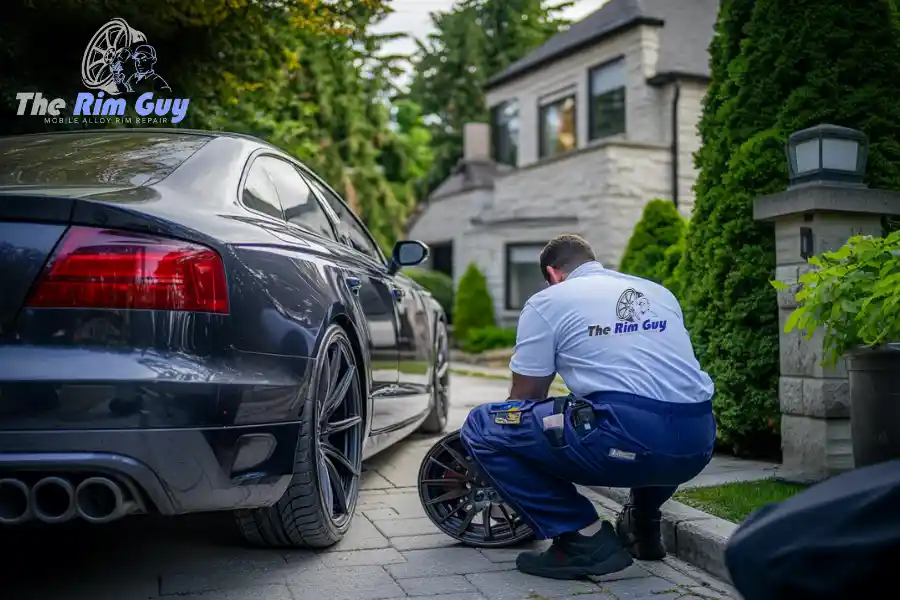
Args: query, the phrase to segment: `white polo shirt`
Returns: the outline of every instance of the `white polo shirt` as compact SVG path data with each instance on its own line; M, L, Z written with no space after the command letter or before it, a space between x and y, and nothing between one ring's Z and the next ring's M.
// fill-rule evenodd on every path
M542 290L528 300L519 318L515 351L509 368L520 375L538 377L558 373L572 392L581 396L600 391L612 391L630 393L665 402L686 403L710 401L715 385L696 359L678 301L670 291L654 282L604 269L600 262L590 262L577 267L565 281Z

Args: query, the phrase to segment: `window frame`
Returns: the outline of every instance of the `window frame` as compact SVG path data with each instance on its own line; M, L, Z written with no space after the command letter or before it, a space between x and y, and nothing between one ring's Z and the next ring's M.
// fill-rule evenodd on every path
M576 150L579 148L578 124L578 105L576 91L572 92L563 96L555 97L551 100L547 101L539 101L537 114L538 124L538 159L542 160L567 154ZM549 154L543 154L545 139L544 117L547 110L554 106L562 104L571 99L573 105L574 147L569 150L556 151Z
M538 248L542 249L547 245L547 241L537 242L526 241L528 242L509 242L505 244L504 277L504 310L517 310L521 311L524 307L526 300L520 307L512 306L511 299L512 284L511 277L511 267L512 263L511 258L513 250L517 248ZM540 270L540 264L536 264L534 269Z
M268 154L273 154L262 151L252 154L247 160L240 178L237 193L237 199L239 206L253 214L261 216L267 219L271 219L276 220L282 223L286 222L283 209L280 198L278 195L277 188L269 175L268 171L264 171L275 192L281 216L280 220L276 216L265 213L249 206L244 201L243 196L247 181L257 159Z
M588 141L592 142L627 133L628 128L627 111L627 80L626 57L621 55L588 68L587 75L588 107ZM610 68L621 63L625 76L622 86L606 90L602 93L608 93L623 89L623 124L622 131L606 135L599 136L595 135L595 126L597 117L596 113L595 102L596 92L594 88L594 74L599 71Z
M300 180L306 185L310 192L310 198L322 211L329 225L331 232L331 237L327 237L316 231L314 231L301 224L295 223L288 218L286 209L279 194L278 196L284 222L291 227L295 227L303 232L334 242L340 242L336 225L336 219L332 212L326 207L326 203L319 199L315 189L308 181L298 163L287 158L273 153L262 152L253 159L255 161L261 158L271 158L282 162L293 168ZM273 179L272 183L277 194L278 190L277 183Z
M310 169L304 165L299 164L301 173L308 179L314 181L332 194L339 201L346 211L371 243L377 254L377 261L382 268L387 268L388 262L380 246L372 236L367 227L352 210L340 194L339 194ZM321 196L315 186L310 184L310 188L321 203L326 208L332 223L338 243L368 258L373 259L369 255L357 249L343 239L339 230L340 218L331 207L327 199Z
M516 108L516 118L521 119L519 98L512 98L500 102L490 107L489 108L490 130L490 143L491 141L490 155L491 159L498 164L514 167L518 167L519 155L519 139L516 140L515 147L515 156L512 157L512 161L500 160L498 153L498 143L499 136L496 115L505 108L508 104L515 104ZM521 132L521 120L520 122L519 132Z

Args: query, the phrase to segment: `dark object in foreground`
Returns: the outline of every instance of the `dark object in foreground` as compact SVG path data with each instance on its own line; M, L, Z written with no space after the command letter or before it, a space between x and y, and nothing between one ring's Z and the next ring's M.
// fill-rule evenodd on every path
M886 344L872 348L860 348L847 354L851 411L851 434L855 467L865 467L889 460L900 458L900 404L896 401L900 388L900 379L896 375L900 370L900 344Z
M420 467L418 478L418 487L420 499L427 515L441 531L468 546L491 548L506 547L531 540L534 536L533 532L482 476L461 442L460 435L457 431L442 437L426 454Z
M750 516L733 535L725 550L725 560L735 586L746 600L840 600L875 597L893 585L900 554L900 459L848 472L821 483L781 503L768 505Z

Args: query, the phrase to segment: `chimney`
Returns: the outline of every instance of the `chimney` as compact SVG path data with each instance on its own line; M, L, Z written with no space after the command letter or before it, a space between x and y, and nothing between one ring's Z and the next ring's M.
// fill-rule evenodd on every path
M463 133L464 153L463 157L465 161L490 161L490 126L486 123L471 122L465 124Z

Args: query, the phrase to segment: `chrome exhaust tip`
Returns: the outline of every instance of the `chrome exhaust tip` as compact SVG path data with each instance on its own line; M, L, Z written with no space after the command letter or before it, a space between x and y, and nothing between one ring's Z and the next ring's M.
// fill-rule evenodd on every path
M77 514L85 521L96 524L108 523L116 520L134 511L137 507L136 503L127 500L121 486L111 479L104 477L91 477L81 482L75 491L75 503Z
M24 523L32 519L33 515L31 508L28 485L17 479L5 478L0 480L0 524L13 525Z
M31 488L30 501L33 513L36 518L44 523L53 524L69 521L76 516L75 501L75 489L69 481L60 477L48 477L40 480Z

